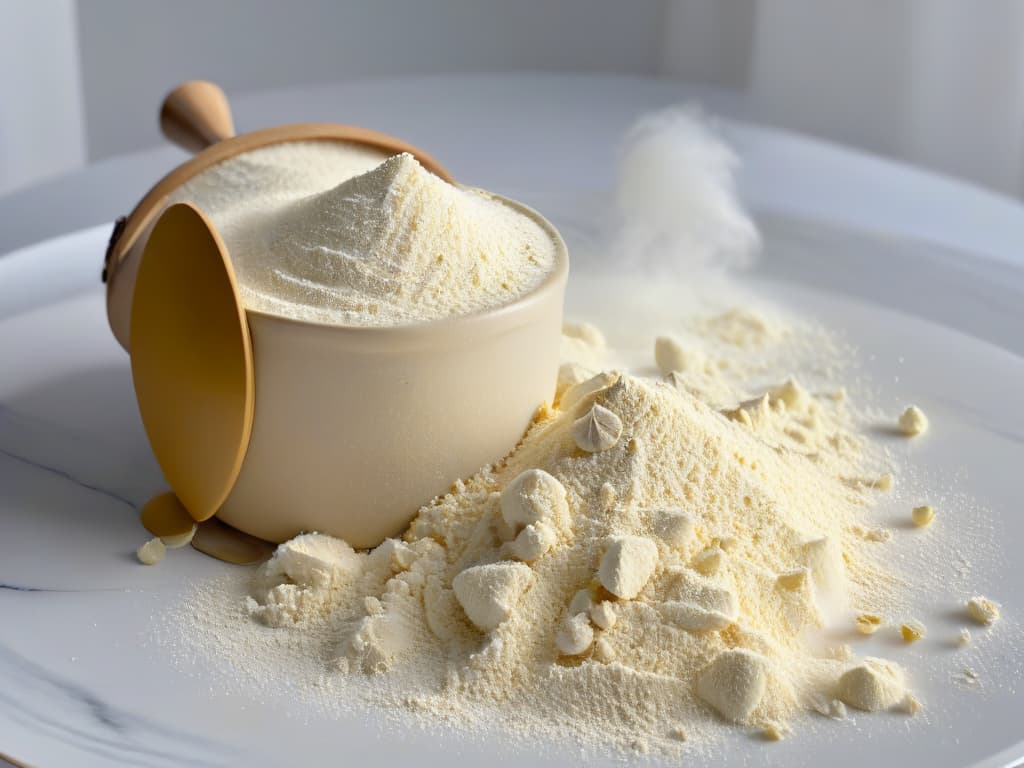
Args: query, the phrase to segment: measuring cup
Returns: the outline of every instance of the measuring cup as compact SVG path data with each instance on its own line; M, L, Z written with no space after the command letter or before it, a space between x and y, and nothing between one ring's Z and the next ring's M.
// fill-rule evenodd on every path
M541 403L552 398L557 376L564 290L569 269L565 244L553 226L530 208L494 195L495 200L534 220L552 238L556 266L536 289L506 305L473 314L411 325L377 327L326 324L279 317L242 306L226 246L202 211L188 204L171 205L152 222L135 230L146 235L131 276L133 299L128 317L133 376L143 422L158 461L172 489L194 520L215 516L237 529L275 543L305 531L318 531L341 537L356 547L370 547L401 533L421 506L487 464L498 461L515 446Z

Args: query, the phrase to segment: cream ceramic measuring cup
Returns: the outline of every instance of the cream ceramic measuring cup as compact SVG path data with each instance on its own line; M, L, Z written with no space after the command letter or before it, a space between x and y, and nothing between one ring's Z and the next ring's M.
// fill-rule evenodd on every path
M402 531L420 506L461 478L508 453L524 432L539 404L552 396L557 375L563 295L568 272L568 255L559 233L539 214L515 202L494 196L498 201L535 220L549 234L556 249L556 267L536 290L508 305L472 315L407 326L383 327L340 326L298 321L243 308L239 299L228 252L203 213L188 205L171 206L149 225L132 286L137 296L131 307L132 364L140 410L156 456L172 488L195 520L213 515L242 531L272 541L282 541L302 531L320 531L344 538L355 547L368 547Z
M419 506L449 489L451 482L503 457L518 442L539 405L552 397L557 376L563 296L567 274L567 255L560 237L546 221L524 207L504 201L542 224L558 245L557 269L537 290L509 306L469 316L410 326L380 328L313 325L247 310L253 349L256 400L251 439L237 481L218 515L221 520L261 538L280 542L302 531L317 530L339 536L358 548L372 546L404 529Z
M509 305L471 315L407 326L371 327L318 324L240 309L237 294L203 265L217 263L217 251L203 253L201 226L211 226L194 207L182 204L170 207L157 222L141 260L132 319L132 367L141 414L155 454L172 488L196 520L213 515L242 531L270 541L283 541L303 531L320 531L343 538L355 547L369 547L401 532L421 505L447 490L451 483L504 456L520 438L540 403L551 398L557 376L563 296L568 269L566 249L555 229L538 214L512 201L495 198L542 225L556 246L556 268L537 289ZM190 290L189 276L202 274L205 291ZM215 234L208 242L224 248Z

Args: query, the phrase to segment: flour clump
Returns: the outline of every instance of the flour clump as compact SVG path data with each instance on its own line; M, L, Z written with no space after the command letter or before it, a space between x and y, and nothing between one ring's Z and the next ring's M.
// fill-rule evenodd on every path
M251 615L271 626L283 626L313 619L329 610L333 593L354 579L361 569L365 556L358 555L346 542L324 535L313 533L301 535L279 546L272 557L261 569L251 597L246 601Z
M900 702L905 696L904 672L896 665L886 660L874 658L866 658L863 662L844 673L839 679L836 692L839 699L848 705L864 711L875 711L894 706Z
M468 568L457 575L452 582L452 588L460 604L473 624L483 631L491 631L507 618L519 601L522 594L529 586L533 578L533 572L524 564L500 562Z
M624 599L631 599L637 596L647 583L657 567L659 555L657 546L649 539L637 536L621 536L611 540L601 561L598 575L601 583L611 594Z
M732 649L721 652L700 675L697 685L698 695L728 721L741 722L747 719L761 702L768 684L769 662L761 655L745 649Z

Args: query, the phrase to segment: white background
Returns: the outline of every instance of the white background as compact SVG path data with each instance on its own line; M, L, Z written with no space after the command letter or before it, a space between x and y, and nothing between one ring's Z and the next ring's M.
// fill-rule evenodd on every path
M245 0L0 0L0 193L101 158L158 144L154 115L163 93L182 79L201 77L218 80L229 92L405 74L526 70L597 71L672 77L736 90L755 119L846 143L950 173L1017 197L1021 194L1024 113L1024 3L1015 0L695 0L378 0L374 2ZM281 121L315 119L317 115L281 115Z

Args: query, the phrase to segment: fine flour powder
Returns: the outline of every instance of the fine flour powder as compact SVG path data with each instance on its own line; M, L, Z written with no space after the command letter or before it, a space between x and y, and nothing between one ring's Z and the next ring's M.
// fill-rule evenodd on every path
M225 161L185 184L170 202L191 201L210 216L227 247L246 307L276 315L315 322L376 326L415 323L472 313L508 304L538 286L555 267L556 248L552 235L531 217L482 191L458 188L429 173L408 153L384 159L375 150L354 146L337 147L328 142L301 142L266 147ZM289 168L280 184L275 181L282 165Z

